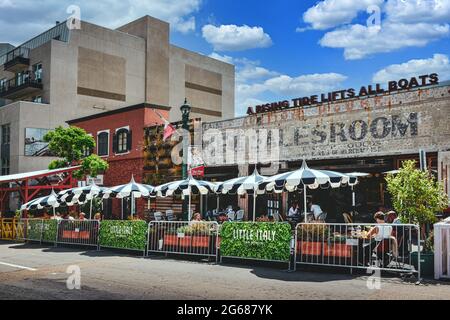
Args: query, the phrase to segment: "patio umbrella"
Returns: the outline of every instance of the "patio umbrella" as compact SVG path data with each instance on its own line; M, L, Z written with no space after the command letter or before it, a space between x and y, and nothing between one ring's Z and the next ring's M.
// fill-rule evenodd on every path
M41 209L48 208L53 208L53 213L55 216L55 208L59 207L61 205L61 201L58 198L56 193L52 190L51 194L47 196L35 199L29 202L22 205L20 211L29 210Z
M258 188L260 184L264 182L268 177L261 176L258 172L256 168L252 175L248 176L241 177L229 180L219 184L216 189L216 193L229 194L236 194L240 195L251 192L253 193L253 221L257 220L256 219L256 199L258 194L263 194L266 192Z
M369 173L355 172L354 172L346 174L350 176L351 177L355 177L357 178L362 177L366 177L371 175ZM352 193L352 207L355 208L356 204L356 200L355 196L354 185L351 185Z
M394 175L399 173L401 171L399 170L390 170L392 171L383 172L383 174L394 174Z
M345 174L333 171L323 170L314 170L309 168L305 160L304 160L301 168L295 171L280 174L266 179L259 187L263 187L268 191L273 191L277 193L280 193L284 191L292 192L299 189L297 187L303 187L304 201L304 209L305 223L307 220L307 199L306 195L307 191L307 187L311 189L316 189L322 186L330 186L333 188L337 188L347 184L351 186L357 183L357 177L351 177Z
M108 188L98 186L94 182L87 186L70 189L62 191L58 194L59 199L65 202L73 203L77 203L81 196L83 203L90 199L90 219L92 219L92 206L93 198L98 197L108 198L112 191Z
M217 186L216 184L211 182L200 180L196 180L190 175L187 179L171 182L158 186L154 190L154 194L159 197L165 197L175 195L189 196L189 200L188 219L191 220L191 199L192 193L197 194L206 195L209 193L213 193Z
M109 196L121 199L128 197L131 197L131 214L133 217L134 207L134 198L149 197L154 192L154 187L150 185L136 183L133 175L130 183L110 188L111 194L105 194L103 198L108 198Z

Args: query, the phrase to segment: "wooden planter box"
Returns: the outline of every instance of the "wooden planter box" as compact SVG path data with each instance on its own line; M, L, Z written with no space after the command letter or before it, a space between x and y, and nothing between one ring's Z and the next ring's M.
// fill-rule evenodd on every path
M208 236L193 236L192 239L192 245L193 247L202 248L208 248L210 243L210 237Z
M336 243L332 245L331 246L326 243L324 245L324 255L328 257L352 258L353 248L354 247L344 244L342 244Z
M90 238L90 232L88 231L81 231L77 232L75 231L71 231L63 230L62 234L62 238L67 239L76 239L89 240Z
M73 237L73 233L76 233L72 231L69 231L63 230L62 234L62 238L67 239L71 239L75 238Z
M178 239L177 235L164 235L164 245L169 246L177 246L178 244Z
M89 240L90 238L90 232L88 231L80 231L78 234L79 239L85 240Z
M192 241L192 237L190 236L186 236L183 238L179 238L179 245L182 247L191 247Z
M321 256L322 254L322 243L320 242L316 242L298 241L297 246L297 254L308 255L317 256Z

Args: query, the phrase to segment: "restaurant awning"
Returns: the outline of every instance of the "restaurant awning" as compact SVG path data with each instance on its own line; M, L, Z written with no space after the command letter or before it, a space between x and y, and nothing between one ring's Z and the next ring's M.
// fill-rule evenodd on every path
M50 190L60 191L74 187L75 181L73 178L72 173L81 167L78 166L51 170L44 170L0 176L0 212L4 212L7 195L12 192L19 192L21 203L26 203L38 196L41 191L52 191ZM51 180L50 177L59 176L57 180Z

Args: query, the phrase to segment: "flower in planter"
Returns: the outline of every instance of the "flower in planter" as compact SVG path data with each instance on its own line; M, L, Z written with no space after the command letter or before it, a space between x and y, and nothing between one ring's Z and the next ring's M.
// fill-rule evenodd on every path
M324 224L304 224L299 227L297 231L298 231L299 238L303 240L304 241L322 241L329 238L330 234L330 231L328 226Z

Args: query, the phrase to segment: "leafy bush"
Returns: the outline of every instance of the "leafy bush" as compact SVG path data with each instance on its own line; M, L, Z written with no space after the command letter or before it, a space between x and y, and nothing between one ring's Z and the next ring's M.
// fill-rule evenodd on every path
M221 253L223 256L238 257L253 259L281 261L288 261L290 257L290 243L292 235L291 226L286 223L234 223L224 223L220 231L221 241Z
M176 231L177 234L181 233L190 236L188 235L208 236L213 235L215 232L214 228L210 228L214 225L202 222L193 222L189 225L183 226L178 228Z
M299 238L304 241L322 241L328 239L330 235L330 231L328 226L324 224L304 224L300 226L299 226L298 230L297 230Z
M400 171L397 175L388 175L386 179L387 183L387 188L392 198L394 208L399 214L401 221L405 223L413 223L422 225L436 222L435 213L439 212L448 207L448 197L444 191L442 184L437 181L429 172L418 170L416 167L416 161L405 161Z
M99 240L100 246L122 249L141 250L145 250L147 239L147 233L148 227L146 222L141 220L127 221L119 221L105 220L101 222L100 229Z
M57 227L58 221L54 219L50 219L52 220L45 220L43 221L42 232L42 241L45 242L49 242L54 243L56 241L57 231Z

